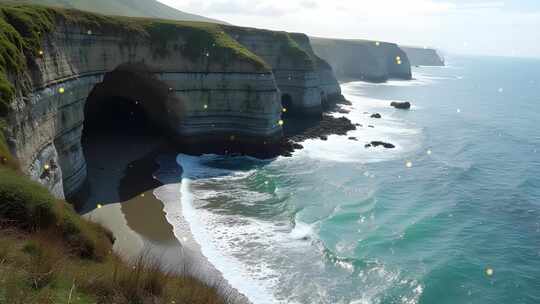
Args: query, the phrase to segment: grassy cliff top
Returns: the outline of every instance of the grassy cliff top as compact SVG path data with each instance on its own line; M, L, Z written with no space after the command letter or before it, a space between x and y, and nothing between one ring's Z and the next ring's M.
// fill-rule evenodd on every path
M241 40L241 36L248 35L255 35L259 37L266 37L270 39L280 46L281 55L286 57L291 60L300 62L304 61L315 65L312 58L299 44L295 39L296 33L291 33L283 31L277 31L254 28L223 25L221 27L234 38Z
M220 23L224 22L185 12L173 8L154 0L1 0L4 2L16 2L19 4L35 4L60 7L70 9L74 9L110 15L126 16L131 17L138 17L155 18L176 20L183 21L198 21Z

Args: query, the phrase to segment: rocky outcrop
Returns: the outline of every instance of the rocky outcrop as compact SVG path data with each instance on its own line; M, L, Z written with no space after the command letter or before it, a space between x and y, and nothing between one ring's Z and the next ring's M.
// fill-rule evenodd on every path
M381 141L373 141L368 144L365 145L365 148L377 147L381 146L387 149L394 149L395 147L395 145Z
M28 34L21 28L20 35L38 35L39 48L24 51L28 64L25 70L18 73L10 71L9 78L22 80L14 83L16 95L9 104L6 135L10 148L19 161L22 170L46 186L58 197L69 196L79 189L86 177L86 165L81 146L81 137L84 127L88 96L92 93L123 97L140 102L152 121L164 129L175 140L185 145L195 144L207 147L217 146L230 141L231 152L249 153L254 151L271 152L274 146L278 146L282 136L280 96L272 70L268 64L242 46L215 25L193 25L144 21L131 21L119 22L115 19L76 12L57 13L54 9L47 9L53 20L49 31ZM124 73L128 87L107 86L107 74ZM3 12L7 22L16 29L21 26L10 18L11 10L7 7ZM110 88L99 91L102 86Z
M312 50L306 35L247 28L224 26L226 32L244 46L268 63L272 68L276 83L280 91L283 106L288 112L304 116L312 114L320 117L322 102L340 95L341 91L330 67L326 62L314 54Z
M330 39L310 37L311 43L316 54L325 60L331 65L339 79L357 79L374 82L383 82L389 79L411 79L411 69L408 57L396 44L384 42L361 40Z
M391 102L391 106L397 109L402 109L407 110L411 108L411 103L409 102Z
M407 55L409 59L412 66L444 66L445 64L444 59L440 55L435 49L417 47L405 46L399 46Z

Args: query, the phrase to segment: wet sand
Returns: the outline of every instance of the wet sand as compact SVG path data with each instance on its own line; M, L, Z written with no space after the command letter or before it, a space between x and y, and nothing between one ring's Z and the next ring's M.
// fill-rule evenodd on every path
M133 259L143 254L160 259L165 267L183 273L188 273L208 284L215 286L234 303L250 303L247 299L225 281L222 275L204 256L199 245L193 238L187 222L182 219L180 227L173 228L167 220L163 203L155 197L155 192L169 193L175 197L162 198L168 201L177 201L180 205L179 188L179 181L164 185L152 176L159 168L156 161L157 157L166 154L174 156L174 152L165 145L162 138L151 136L120 137L103 135L95 139L87 139L85 146L85 154L88 164L88 181L86 194L78 198L77 204L84 216L103 225L112 231L116 238L113 250L127 259ZM155 191L161 187L171 187L170 191Z

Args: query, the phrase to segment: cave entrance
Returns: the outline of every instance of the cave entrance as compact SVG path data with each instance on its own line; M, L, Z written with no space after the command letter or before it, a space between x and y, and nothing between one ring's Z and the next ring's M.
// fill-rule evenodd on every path
M121 202L122 209L127 207L134 199L144 197L150 198L153 190L161 184L152 176L159 168L156 159L165 150L166 142L164 128L168 119L166 105L172 93L168 85L140 65L125 65L105 75L103 81L95 86L86 100L84 111L84 123L81 141L86 164L87 176L85 184L80 192L73 198L80 212L84 213L104 205Z
M284 110L283 111L283 115L284 117L291 113L292 109L292 104L293 104L291 95L289 94L283 94L281 99L281 103Z
M85 111L85 118L83 134L83 145L88 141L105 136L140 136L157 135L159 133L156 127L149 119L148 115L138 100L134 100L119 96L108 96L93 102L89 101Z

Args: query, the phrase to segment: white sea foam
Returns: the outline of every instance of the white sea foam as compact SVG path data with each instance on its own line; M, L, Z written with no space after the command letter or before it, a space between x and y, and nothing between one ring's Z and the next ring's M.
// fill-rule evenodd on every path
M220 190L206 189L196 190L199 185L209 181L229 181L244 178L253 172L251 171L241 172L215 168L204 164L217 159L220 156L208 155L197 157L179 154L177 158L177 163L182 166L183 172L182 181L178 189L182 204L166 204L167 214L175 214L173 208L182 208L182 215L188 223L196 242L200 245L203 255L222 273L224 278L234 287L249 298L254 304L279 303L272 294L273 279L277 276L264 264L247 265L234 256L244 250L249 251L249 249L236 243L242 238L250 238L271 237L269 224L265 224L258 222L251 222L243 218L241 223L231 219L230 223L224 225L223 221L228 221L227 217L217 215L203 208L196 208L195 203L199 200L204 201L222 194ZM173 225L177 224L174 218L169 218Z
M345 136L339 136L335 135L329 136L327 142L318 139L308 140L303 143L305 149L296 152L296 156L306 156L311 158L329 160L339 162L371 163L395 159L419 148L422 140L422 130L413 124L406 116L422 108L414 106L410 111L402 111L391 108L390 103L394 100L383 100L362 96L361 82L342 84L343 94L353 105L345 107L351 112L347 114L335 114L335 116L345 116L355 123L362 124L355 130L350 132ZM382 147L365 149L365 145L373 141L382 141L391 143L395 145L395 149L386 149ZM380 113L383 119L374 119L369 116L374 113ZM356 137L358 141L350 140L349 137Z
M289 234L292 239L297 240L308 240L314 238L315 233L314 233L312 225L307 224L300 221L296 221L295 227L293 229Z

